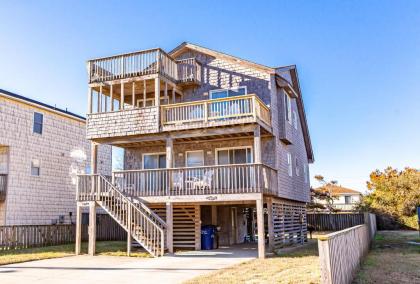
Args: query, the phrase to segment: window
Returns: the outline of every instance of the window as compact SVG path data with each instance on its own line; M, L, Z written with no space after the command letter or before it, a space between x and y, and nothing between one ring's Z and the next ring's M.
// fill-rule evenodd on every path
M293 111L293 125L296 130L298 127L298 120L296 111Z
M197 151L187 151L186 154L186 167L199 167L204 165L204 152L201 150Z
M144 154L143 157L143 169L151 169L166 168L166 154L162 153L158 153L154 154Z
M286 120L290 122L288 123L292 123L291 110L291 101L290 97L286 94L284 95L285 101L285 112Z
M151 107L155 105L155 98L146 98L146 107ZM141 108L142 106L143 108L143 99L138 99L137 102L137 107ZM161 105L165 105L168 104L166 98L160 98L160 103Z
M308 183L308 166L306 163L303 168L304 180L305 183Z
M287 157L288 171L289 176L292 176L292 158L290 153L287 153Z
M351 202L351 196L344 196L345 202L345 204L350 204Z
M40 163L38 159L33 159L31 162L31 175L34 176L40 176Z
M295 171L297 176L300 176L300 174L299 161L297 157L295 159Z
M210 99L216 99L230 97L238 96L247 94L247 90L246 86L241 86L243 87L229 88L225 89L211 90L210 93Z
M33 129L33 133L35 133L42 134L43 126L43 114L35 112L34 113L34 118Z
M216 149L216 154L217 164L220 165L235 164L239 164L252 163L252 152L250 147L245 147L247 148L238 148L220 149Z

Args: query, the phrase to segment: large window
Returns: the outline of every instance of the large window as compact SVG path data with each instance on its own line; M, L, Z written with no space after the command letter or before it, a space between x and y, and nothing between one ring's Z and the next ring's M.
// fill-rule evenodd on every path
M217 162L219 165L238 164L252 163L252 154L250 146L245 148L237 148L223 149L219 149L216 151L217 155Z
M42 134L43 126L43 114L35 112L34 115L33 128L33 132L35 133Z
M217 99L231 97L243 95L245 95L247 94L247 90L246 86L241 86L243 87L240 87L225 89L211 90L210 93L210 99Z
M166 168L166 154L162 153L155 153L153 154L144 154L143 157L143 168L146 169L151 169Z
M40 163L38 159L33 159L31 162L31 175L34 176L40 176Z
M199 167L204 165L204 152L201 150L197 151L187 151L186 154L186 167Z

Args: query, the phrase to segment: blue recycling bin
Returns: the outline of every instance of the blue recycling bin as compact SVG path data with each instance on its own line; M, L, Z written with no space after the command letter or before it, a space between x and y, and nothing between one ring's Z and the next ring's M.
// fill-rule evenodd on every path
M215 226L207 225L206 226L202 226L201 231L201 249L204 250L211 250L215 247L213 245L214 243L215 233L216 229Z

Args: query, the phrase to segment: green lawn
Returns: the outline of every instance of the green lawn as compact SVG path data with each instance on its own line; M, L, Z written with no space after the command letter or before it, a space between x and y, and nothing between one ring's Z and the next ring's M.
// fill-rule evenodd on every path
M420 245L410 244L407 242L416 242L420 244L420 240L418 232L414 231L380 231L377 234L373 243L372 249L363 263L360 270L355 278L354 283L410 283L420 283Z
M317 240L310 240L309 244L291 249L287 249L287 253L281 253L280 255L267 258L262 260L257 259L246 262L195 278L186 282L187 284L210 283L260 283L320 283L320 275Z
M34 248L17 250L0 251L0 265L45 259L69 256L74 254L74 244L64 245ZM96 243L96 251L97 255L122 256L126 256L126 242L120 241L103 241ZM133 248L131 255L133 257L149 257L150 255L146 252L138 250ZM82 253L87 253L87 243L82 243Z

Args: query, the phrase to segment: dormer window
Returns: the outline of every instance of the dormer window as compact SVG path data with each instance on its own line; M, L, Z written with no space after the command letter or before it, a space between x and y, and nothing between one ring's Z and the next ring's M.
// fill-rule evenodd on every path
M246 95L247 93L247 88L246 86L243 86L239 87L231 88L212 90L210 92L210 99L217 99L231 97L243 95Z

